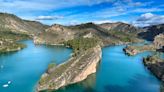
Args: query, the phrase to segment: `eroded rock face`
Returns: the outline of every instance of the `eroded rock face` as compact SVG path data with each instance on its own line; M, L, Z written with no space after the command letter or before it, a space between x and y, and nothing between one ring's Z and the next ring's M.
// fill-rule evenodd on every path
M132 56L145 51L155 51L157 49L153 46L155 45L144 45L142 46L127 46L123 49L125 53L131 56Z
M67 85L79 82L85 79L91 74L96 72L96 68L98 63L101 59L101 53L102 55L101 48L98 44L98 46L91 48L86 51L82 52L77 56L73 57L66 62L56 67L49 69L47 73L43 74L43 75L39 82L37 89L38 91L45 90L58 89L64 86L68 86Z
M49 45L57 44L61 44L63 42L74 39L74 35L75 33L66 27L61 25L53 24L55 25L53 25L47 29L45 30L46 31L39 34L34 37L34 43L37 44L51 44Z
M156 36L153 43L154 43L155 47L158 48L162 48L164 45L164 34L160 34Z
M145 60L143 60L146 67L155 75L160 79L161 79L164 84L164 60L158 57L154 56L150 56L146 58L143 59Z

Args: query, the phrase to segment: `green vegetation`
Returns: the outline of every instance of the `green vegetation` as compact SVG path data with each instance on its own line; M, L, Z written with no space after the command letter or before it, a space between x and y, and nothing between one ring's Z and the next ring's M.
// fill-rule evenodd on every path
M69 78L68 82L69 81L73 81L71 79L75 78L75 76L76 76L82 71L83 71L90 61L89 60L85 60L91 57L93 54L94 56L94 51L90 49L85 52L80 52L80 54L75 57L72 58L68 61L54 68L50 68L52 69L47 73L42 76L39 82L40 85L47 85L51 88L52 86L52 88L56 86L61 82L64 80L61 78L67 78L65 79ZM60 81L56 81L55 83L50 80L58 78L61 76L62 77L58 80ZM60 75L62 74L63 72L64 76L68 76L66 77L64 77ZM66 69L69 69L67 72Z
M75 54L79 53L81 51L86 50L92 47L96 46L99 40L95 38L84 38L80 37L82 38L78 38L71 40L70 40L64 43L66 46L71 46L69 47L73 48Z
M28 36L30 35L16 33L9 31L8 30L10 29L6 29L2 31L0 31L0 39L9 39L15 41L27 39L31 38ZM5 30L6 30L6 31L5 32Z
M10 29L0 29L0 53L3 53L12 51L16 51L26 47L26 45L19 43L15 42L20 40L29 39L30 37L28 35L24 34L12 33L14 32L8 31Z
M160 92L164 92L164 83L161 83L160 88Z
M48 66L48 70L52 68L58 66L54 63L50 63Z
M12 51L16 51L26 47L27 46L23 44L10 41L4 41L0 40L0 53L3 53Z
M48 79L49 81L49 78L45 76L44 76L40 79L39 83L42 84L46 83L47 81ZM55 63L50 63L48 66L47 72L51 69L57 66Z
M135 34L129 33L124 32L115 30L114 31L110 30L109 29L108 33L117 38L124 42L133 42L138 41L138 40Z

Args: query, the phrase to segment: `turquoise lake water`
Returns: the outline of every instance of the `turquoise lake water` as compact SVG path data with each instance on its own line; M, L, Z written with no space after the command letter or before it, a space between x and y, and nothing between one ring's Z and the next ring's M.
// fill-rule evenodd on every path
M0 92L31 92L35 91L33 90L36 84L40 77L44 72L48 66L49 63L54 62L58 64L59 64L65 61L70 58L70 52L71 54L72 50L67 48L54 46L47 46L43 45L35 46L32 41L28 40L30 41L25 41L21 42L27 44L27 48L24 49L17 52L15 52L7 54L0 54L0 67L1 65L0 72ZM11 81L11 84L6 88L1 87L9 81Z
M124 54L123 49L126 46L109 46L111 47L106 47L102 49L103 51L102 56L102 60L97 68L97 73L91 76L86 80L80 83L79 83L62 88L57 91L53 91L56 92L160 92L160 81L149 72L144 66L142 62L143 57L147 56L152 54L149 52L142 53L135 56L128 56Z
M86 79L85 81L65 87L53 92L160 92L160 81L155 77L146 69L142 63L142 59L143 57L151 54L150 52L147 52L139 54L135 56L131 56L131 57L125 55L122 49L123 49L124 46L109 46L102 49L103 53L102 54L102 60L97 68L97 73L93 74ZM22 42L28 45L28 47L20 51L8 54L1 54L0 57L0 65L3 65L3 68L0 69L0 92L33 92L35 88L35 86L41 75L46 69L49 63L54 62L55 62L59 64L65 61L69 58L72 51L72 50L67 48L61 47L46 46L44 45L36 46L31 42L33 41L24 41ZM3 84L7 83L10 79L13 82L6 88L2 88Z

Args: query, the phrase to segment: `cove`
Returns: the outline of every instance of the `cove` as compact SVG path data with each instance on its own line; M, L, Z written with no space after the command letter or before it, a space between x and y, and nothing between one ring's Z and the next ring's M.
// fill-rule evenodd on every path
M35 46L32 41L33 40L27 40L25 41L21 41L21 43L23 43L27 45L27 47L19 51L10 53L2 54L0 54L0 67L1 65L0 72L0 92L34 92L35 90L34 91L37 82L45 71L50 63L55 62L53 63L59 64L65 61L70 58L71 52L72 54L72 49L67 48L63 47L54 46L38 45ZM8 87L4 88L3 85L7 83L9 81L11 81L11 83Z
M147 52L141 53L137 55L133 56L128 56L124 54L123 49L126 46L120 45L122 46L112 46L106 47L102 49L103 53L102 54L102 60L97 68L97 73L92 75L88 77L85 81L78 83L65 87L53 92L160 92L160 86L161 84L159 80L150 72L149 72L143 64L142 61L143 57L153 54L151 52Z

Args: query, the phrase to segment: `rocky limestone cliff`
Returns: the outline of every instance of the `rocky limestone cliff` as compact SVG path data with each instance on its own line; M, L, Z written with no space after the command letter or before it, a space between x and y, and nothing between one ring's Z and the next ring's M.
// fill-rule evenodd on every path
M149 56L145 58L144 58L143 62L144 60L144 65L156 76L161 80L162 80L163 84L164 82L164 60L159 57L154 55L155 56Z
M158 35L154 38L154 42L153 42L155 47L158 49L163 48L164 44L164 34L160 34Z
M39 91L46 90L58 89L65 86L82 81L88 77L91 74L96 72L96 68L98 64L98 63L101 59L101 53L102 55L101 48L98 44L98 46L91 48L83 52L81 52L78 56L74 57L73 57L66 62L56 67L54 67L50 69L44 74L43 75L40 80L38 84L37 90Z

